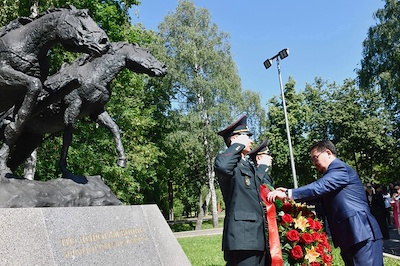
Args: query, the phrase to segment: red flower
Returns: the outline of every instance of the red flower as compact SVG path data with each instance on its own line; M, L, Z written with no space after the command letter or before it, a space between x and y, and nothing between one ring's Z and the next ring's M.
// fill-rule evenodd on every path
M323 254L322 257L323 262L328 265L330 265L332 261L332 255L328 254Z
M314 230L315 230L315 220L309 217L310 218L307 218L308 223L310 228Z
M294 246L290 252L291 259L292 257L294 260L298 260L302 258L303 256L303 252L301 246L297 245L295 246Z
M329 250L327 251L331 251L331 247L325 233L322 233L321 236L322 244L325 245L323 246Z
M293 219L291 215L286 213L282 216L281 224L291 224L293 221Z
M313 238L311 234L307 233L303 233L301 236L301 242L303 242L305 244L309 244L313 242Z
M320 234L316 232L313 232L312 235L314 241L319 241L320 239Z
M311 228L317 231L321 230L323 227L321 223L319 222L321 221L314 220L314 228Z
M317 220L313 219L315 218L310 217L308 218L307 218L310 228L316 231L318 231L322 229L323 228L321 223Z
M317 248L316 246L316 250L319 254L323 255L325 252L324 253L325 250L323 245L322 244L318 244Z
M290 230L286 233L286 238L290 241L292 242L299 241L299 234L297 230L292 230L294 229Z
M320 266L320 263L318 262L313 262L309 265L312 266Z
M332 251L331 247L328 241L326 241L328 240L324 241L324 245L326 249L330 252Z

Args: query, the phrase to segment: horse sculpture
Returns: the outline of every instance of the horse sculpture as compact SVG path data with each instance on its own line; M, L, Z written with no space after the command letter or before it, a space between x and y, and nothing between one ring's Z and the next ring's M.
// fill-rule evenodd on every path
M104 105L109 101L111 94L110 83L114 78L122 69L126 68L136 73L143 73L153 77L165 76L167 70L166 66L158 60L145 49L140 47L136 44L131 44L124 42L112 43L110 51L103 56L94 58L84 55L68 65L64 65L59 72L54 75L49 77L45 82L45 86L54 91L58 91L60 86L67 81L75 79L79 80L80 86L69 93L62 100L47 107L46 109L31 117L19 139L10 160L10 166L13 170L24 161L30 154L42 142L44 134L59 132L64 130L62 151L59 163L63 177L69 178L73 175L66 169L67 163L66 159L69 147L71 143L73 126L78 119L85 116L89 116L95 120L100 124L108 128L113 134L117 150L119 157L117 162L119 166L125 167L126 163L126 159L123 146L121 141L119 128L104 108Z
M31 115L39 94L43 90L42 83L48 75L49 67L47 56L48 52L54 44L59 43L68 51L88 53L98 55L104 54L109 48L109 41L106 34L90 17L87 10L81 10L71 7L71 9L54 9L41 14L34 19L23 17L11 22L0 30L0 112L3 119L2 124L4 132L3 144L0 150L0 174L4 175L11 172L7 165L8 157L16 140L18 139ZM67 88L71 83L65 82L56 89L67 92ZM6 120L3 115L8 112ZM77 82L70 81L76 86ZM56 94L62 95L61 91ZM13 114L9 115L10 109Z

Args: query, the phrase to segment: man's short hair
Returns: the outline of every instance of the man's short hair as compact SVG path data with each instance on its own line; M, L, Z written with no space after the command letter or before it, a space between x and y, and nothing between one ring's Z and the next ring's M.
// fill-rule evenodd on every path
M323 139L323 140L318 141L312 145L310 147L308 150L310 152L315 149L316 149L321 152L327 149L331 151L333 155L335 155L336 157L337 154L335 146L330 140Z

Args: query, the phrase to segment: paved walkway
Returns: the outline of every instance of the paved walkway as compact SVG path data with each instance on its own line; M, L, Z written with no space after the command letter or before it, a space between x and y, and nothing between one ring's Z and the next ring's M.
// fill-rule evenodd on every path
M400 260L400 236L397 231L396 229L391 229L390 232L390 239L386 240L384 240L384 256L390 257L393 258ZM188 237L199 236L213 235L222 234L222 228L215 228L211 229L199 230L188 231L178 232L174 233L175 237L178 238Z
M214 229L196 230L189 231L175 232L174 234L176 238L190 237L197 236L215 235L222 234L222 228L212 228Z
M397 230L395 229L390 229L390 239L384 240L384 255L390 256L394 256L398 259L400 260L400 235L399 235Z

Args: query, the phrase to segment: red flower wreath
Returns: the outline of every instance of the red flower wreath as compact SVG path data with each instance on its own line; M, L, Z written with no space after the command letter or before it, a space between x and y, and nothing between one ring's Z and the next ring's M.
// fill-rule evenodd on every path
M312 211L308 209L306 205L296 203L290 200L283 202L276 201L277 211L277 220L279 227L279 231L282 253L282 257L285 265L309 265L311 266L328 265L328 266L332 264L332 250L327 237L324 231L322 222L317 219Z

